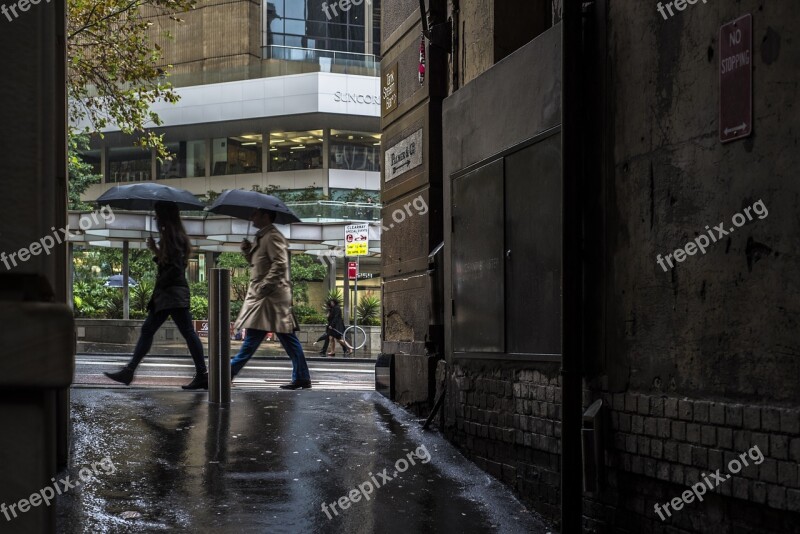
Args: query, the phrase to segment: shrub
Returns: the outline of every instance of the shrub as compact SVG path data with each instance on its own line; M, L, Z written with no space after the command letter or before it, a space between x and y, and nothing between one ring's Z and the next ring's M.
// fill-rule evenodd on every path
M300 324L326 324L326 317L313 307L305 305L301 305L293 307L295 316Z
M363 325L368 325L373 326L380 325L381 303L379 298L372 296L366 296L361 298L357 306L357 310L358 322Z
M208 319L208 307L209 309L208 299L204 296L192 294L190 300L190 309L193 320L203 320Z

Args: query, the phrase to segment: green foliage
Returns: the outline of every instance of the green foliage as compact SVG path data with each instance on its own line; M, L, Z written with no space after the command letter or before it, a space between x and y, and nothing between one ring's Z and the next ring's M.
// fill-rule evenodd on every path
M343 295L342 290L338 288L334 288L334 289L329 291L326 297L325 302L326 307L330 301L335 300L341 304L343 301Z
M301 202L305 202L323 200L327 198L323 193L323 189L312 185L311 185L298 192L292 192L290 195L289 201Z
M230 302L230 316L232 321L235 321L239 314L243 305L243 301L239 300L235 300Z
M362 188L356 188L342 195L338 200L345 202L366 202L368 198L372 198L372 195L366 193Z
M208 282L204 281L202 282L198 281L200 282L189 283L191 296L200 296L208 298Z
M86 191L90 185L101 182L101 176L93 174L91 165L85 162L79 155L81 151L88 150L89 143L89 139L87 135L70 135L68 142L68 209L73 210L81 210L85 211L92 210L93 206L80 200L80 195Z
M323 281L327 273L327 268L316 260L313 256L306 254L296 254L291 256L291 272L293 281Z
M211 190L207 190L206 194L201 196L199 199L209 205L213 203L220 195L221 193Z
M363 325L376 326L381 324L380 320L381 310L381 303L380 299L374 296L363 296L360 300L357 306L357 310L358 322Z
M125 134L137 135L137 145L157 148L160 158L169 155L163 143L163 135L145 129L145 125L160 126L162 122L158 115L150 110L151 104L160 101L174 103L180 98L166 80L168 66L160 67L162 55L160 43L151 41L149 34L155 17L165 15L175 22L182 22L175 14L189 10L195 5L195 0L68 0L67 49L69 111L71 123L87 120L92 126L85 130L97 132L115 123ZM171 35L164 33L157 39L170 39Z
M218 268L231 269L231 288L232 300L243 301L246 296L249 284L249 264L242 253L221 253L217 259L217 264Z
M155 284L153 280L152 280L146 278L138 281L138 285L130 289L130 311L132 318L135 310L135 312L144 316L147 314L147 305L152 295Z
M108 277L122 272L122 250L97 247L91 247L81 250L76 250L74 254L74 269L76 281L83 281L98 278L105 282ZM153 259L153 254L145 250L130 250L129 259L129 265L130 277L139 282L146 280L156 280L157 266Z
M73 300L76 317L95 318L107 318L107 313L111 305L114 288L108 288L104 287L104 281L97 279L98 280L82 281L76 282L73 286Z
M326 324L326 317L313 307L305 305L296 305L293 309L298 322L301 324Z
M203 320L208 319L208 309L209 307L208 298L204 296L192 294L190 298L190 309L193 320Z

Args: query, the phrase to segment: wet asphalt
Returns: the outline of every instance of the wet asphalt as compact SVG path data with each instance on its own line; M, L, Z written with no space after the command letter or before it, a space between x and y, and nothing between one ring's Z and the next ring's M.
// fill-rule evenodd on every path
M551 529L520 504L506 488L463 458L457 450L434 432L421 432L420 422L376 392L302 390L297 392L234 389L229 409L207 403L207 394L171 390L82 388L72 390L72 455L70 468L59 475L78 479L81 468L95 463L91 478L58 498L58 533L196 532L211 533L545 533Z

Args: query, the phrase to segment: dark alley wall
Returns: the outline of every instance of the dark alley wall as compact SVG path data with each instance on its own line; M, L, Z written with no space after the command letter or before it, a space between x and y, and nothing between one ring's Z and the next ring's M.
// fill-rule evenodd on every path
M800 342L797 323L800 316L800 261L794 250L800 237L800 197L797 106L800 52L790 44L799 39L800 14L792 2L749 0L689 4L665 20L652 2L600 0L589 13L590 46L595 71L584 91L592 112L587 120L587 142L596 156L587 168L586 316L584 405L603 399L604 447L601 489L584 499L584 525L588 532L800 532ZM452 328L447 325L447 361L439 364L436 381L447 385L443 431L470 459L515 489L530 507L557 522L560 512L561 388L560 363L520 358L453 358ZM432 125L443 120L444 237L449 236L452 207L447 184L450 174L526 140L558 109L540 95L556 89L542 71L556 59L545 43L558 43L556 26L497 65L494 59L498 22L492 0L449 0L447 14L454 20L454 53L447 57L447 94L441 117L419 107L419 120ZM752 13L753 134L747 138L723 144L719 140L720 90L720 26L748 13ZM724 476L731 461L744 454L751 462L704 497L661 519L655 511L718 469ZM703 255L698 250L676 262L675 252L722 223L727 236L715 231ZM386 1L384 9L396 13L403 2ZM412 388L423 383L407 374L403 379ZM448 249L448 276L457 273ZM731 220L739 212L746 218L740 227ZM386 235L384 248L391 250L394 237ZM674 267L659 265L671 253ZM757 464L747 452L764 454Z

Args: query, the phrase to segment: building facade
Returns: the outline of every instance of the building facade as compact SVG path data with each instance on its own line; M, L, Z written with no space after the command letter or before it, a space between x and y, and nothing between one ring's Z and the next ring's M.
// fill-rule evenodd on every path
M161 162L152 150L135 147L131 137L109 128L102 139L93 139L92 150L84 155L104 181L86 191L85 200L93 200L113 184L155 180L203 195L232 188L278 188L289 197L308 198L311 191L332 200L378 200L380 163L378 63L374 34L379 31L380 4L371 2L352 5L348 11L326 12L327 3L296 0L219 2L207 0L181 16L181 23L154 13L151 39L161 48L165 73L181 99L176 104L160 103L153 106L163 123L153 131L162 133L171 157Z
M426 153L421 165L382 183L386 204L423 191L441 191L438 206L431 195L431 215L407 231L384 235L385 351L395 353L395 400L429 413L437 392L444 395L441 429L477 464L515 489L526 504L560 526L564 516L578 516L588 532L797 532L800 516L800 423L796 319L800 298L795 282L800 265L791 250L800 233L796 170L798 53L784 46L796 36L799 14L788 4L747 1L727 4L685 3L666 18L648 2L583 2L583 35L577 47L565 49L562 2L429 1L430 39L423 40L428 59L424 86L418 84L418 50L423 27L417 1L384 1L382 72L396 69L397 103L383 118L384 152L388 152L422 126ZM579 401L586 416L576 425L594 428L594 446L564 413L567 402L565 340L578 347ZM748 99L726 100L730 67L747 69L752 77L752 109L741 124L726 123L726 117L747 110ZM442 304L427 294L426 258L440 238L445 244ZM565 182L570 155L580 163L579 211L567 211ZM564 231L579 228L579 269L565 269ZM576 488L562 485L578 467L586 485L578 488L583 504L565 509L561 501ZM581 152L565 154L576 123L564 123L565 109L579 109ZM562 71L562 55L580 56L578 94ZM443 321L442 350L428 343L431 326ZM567 293L580 295L580 308L565 309L562 301ZM576 463L563 454L586 446ZM748 89L745 79L732 82L734 89ZM567 313L578 321L563 331ZM595 418L588 409L603 401ZM419 245L419 236L436 236Z

